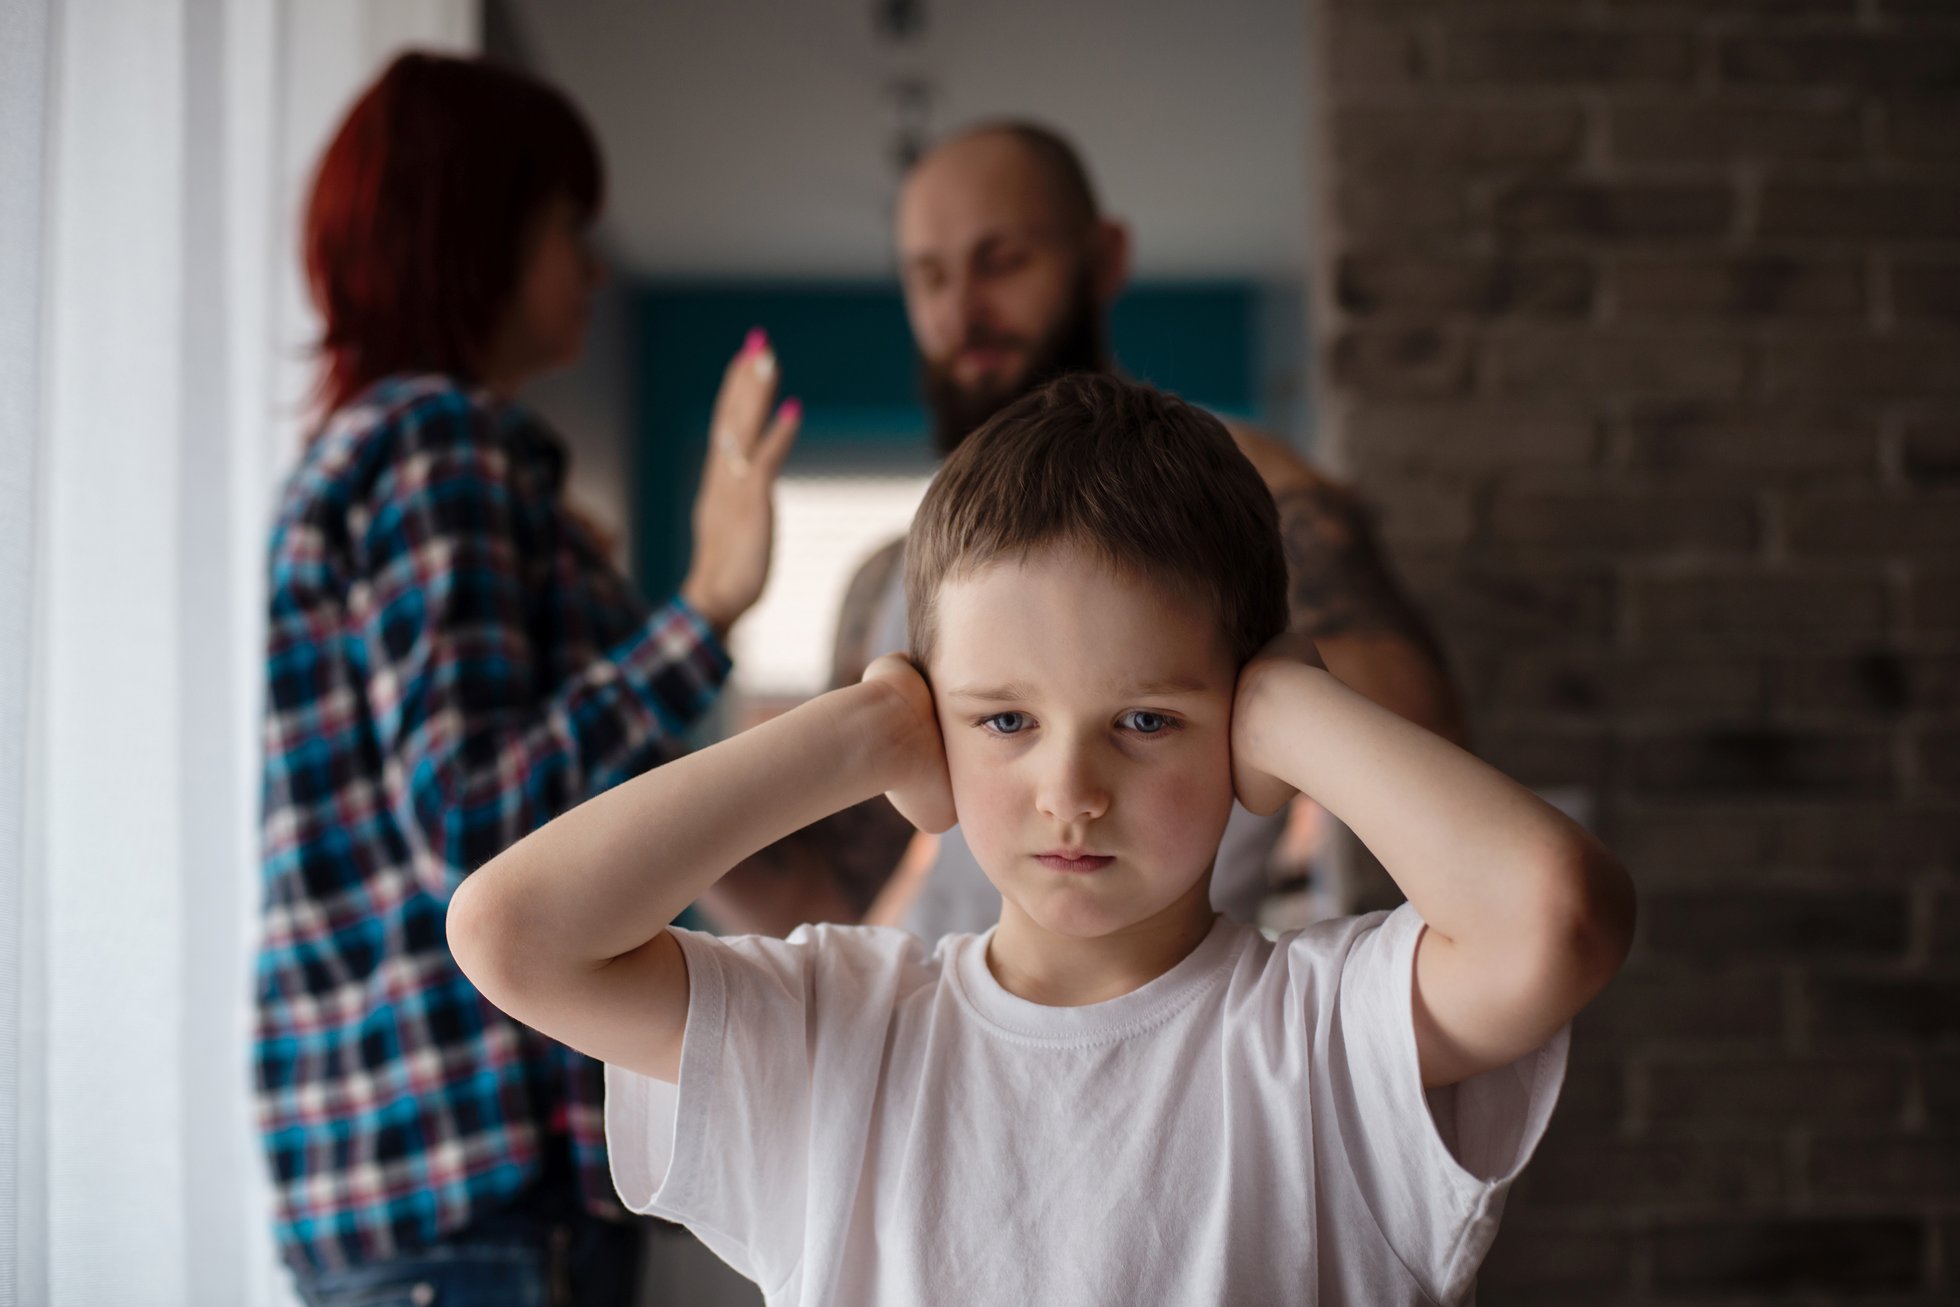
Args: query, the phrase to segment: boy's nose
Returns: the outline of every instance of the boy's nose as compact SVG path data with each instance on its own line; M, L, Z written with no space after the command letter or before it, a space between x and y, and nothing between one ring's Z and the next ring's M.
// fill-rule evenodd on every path
M1044 775L1036 795L1037 803L1043 814L1060 823L1077 823L1096 819L1104 815L1109 807L1109 790L1096 777L1087 760L1077 750L1067 750Z

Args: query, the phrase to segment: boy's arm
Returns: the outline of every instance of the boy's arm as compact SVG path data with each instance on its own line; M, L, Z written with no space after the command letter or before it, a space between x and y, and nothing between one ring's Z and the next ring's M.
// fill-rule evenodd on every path
M451 901L447 922L450 948L463 972L489 1000L516 1019L595 1058L667 1081L677 1081L690 991L685 963L667 924L724 872L759 848L847 805L889 791L912 817L951 824L951 803L929 691L907 664L874 672L864 684L828 693L748 732L627 781L535 831L466 879Z
M1350 826L1398 883L1427 925L1416 955L1414 1025L1424 1086L1446 1085L1506 1064L1546 1042L1606 985L1623 961L1631 941L1635 913L1632 883L1616 859L1579 826L1524 788L1461 749L1376 705L1336 680L1298 637L1283 637L1242 672L1233 723L1235 776L1242 801L1255 811L1271 811L1294 789L1306 793Z

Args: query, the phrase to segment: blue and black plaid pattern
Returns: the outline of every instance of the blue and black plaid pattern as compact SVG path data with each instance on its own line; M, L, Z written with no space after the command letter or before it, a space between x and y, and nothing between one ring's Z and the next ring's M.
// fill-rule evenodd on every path
M430 1244L518 1192L537 1174L549 1136L567 1136L589 1207L620 1216L604 1160L602 1068L514 1022L479 996L456 968L445 943L445 905L464 875L560 812L675 755L679 736L715 696L729 665L711 630L679 599L652 613L558 505L565 460L555 439L525 412L436 376L385 380L334 417L288 484L272 537L263 807L263 906L257 974L256 1082L261 1130L273 1167L282 1253L293 1263L327 1270Z

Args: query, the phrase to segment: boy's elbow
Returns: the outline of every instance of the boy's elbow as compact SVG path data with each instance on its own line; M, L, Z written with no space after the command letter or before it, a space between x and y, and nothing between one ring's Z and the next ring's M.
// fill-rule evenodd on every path
M1630 875L1612 854L1589 838L1562 858L1547 899L1553 904L1548 949L1565 981L1572 988L1586 990L1588 999L1604 988L1619 971L1631 950L1636 922L1636 897Z
M497 987L491 963L502 952L497 942L500 931L494 897L476 874L464 879L450 898L445 919L446 938L451 955L466 978L488 998Z

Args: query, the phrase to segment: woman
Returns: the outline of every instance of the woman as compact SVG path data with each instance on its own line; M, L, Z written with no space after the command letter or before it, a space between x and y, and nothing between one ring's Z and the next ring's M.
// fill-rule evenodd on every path
M272 537L263 829L265 871L256 1060L261 1127L274 1172L281 1248L309 1302L627 1302L640 1242L614 1197L604 1158L599 1066L511 1021L476 995L449 957L442 928L448 897L467 873L549 818L678 752L680 734L714 698L730 666L721 639L762 590L771 546L770 488L799 423L795 400L772 411L775 361L759 331L730 365L715 412L715 443L696 502L694 563L678 596L650 612L559 498L566 466L561 444L511 398L524 382L577 356L598 268L584 243L604 189L596 143L572 104L542 82L477 61L412 55L398 59L355 105L322 160L306 214L304 258L324 324L323 419L287 488Z

